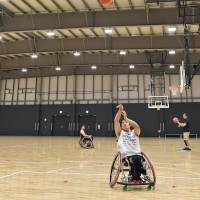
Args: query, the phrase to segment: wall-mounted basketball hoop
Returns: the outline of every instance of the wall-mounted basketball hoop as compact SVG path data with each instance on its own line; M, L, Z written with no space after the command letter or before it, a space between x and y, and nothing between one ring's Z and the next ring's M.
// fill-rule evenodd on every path
M148 108L151 109L158 109L156 110L164 109L168 109L169 107L169 103L168 96L148 96Z

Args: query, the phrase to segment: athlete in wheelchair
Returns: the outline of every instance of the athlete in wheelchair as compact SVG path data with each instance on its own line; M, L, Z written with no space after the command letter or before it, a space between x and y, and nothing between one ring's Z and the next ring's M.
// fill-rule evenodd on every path
M93 141L93 136L91 135L87 135L85 131L85 127L86 126L82 125L80 131L80 138L79 143L81 147L89 149L92 148L94 148Z
M117 137L117 146L118 152L113 161L110 174L110 186L113 187L117 183L125 186L132 185L147 185L150 187L155 185L156 181L155 171L151 162L147 155L141 151L139 139L140 134L141 130L139 125L134 121L128 118L126 112L121 104L117 106L118 110L115 117L114 121L114 125L115 133Z

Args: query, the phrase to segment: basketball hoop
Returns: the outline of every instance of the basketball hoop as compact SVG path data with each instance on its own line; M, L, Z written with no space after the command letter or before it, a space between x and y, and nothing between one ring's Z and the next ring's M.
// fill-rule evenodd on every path
M160 106L157 105L157 109L156 107L157 111L160 111Z
M148 108L151 109L155 109L159 110L161 109L165 109L169 108L169 103L168 96L148 96Z
M162 103L162 101L157 101L159 100L155 101L155 105L157 110L159 111L161 107Z

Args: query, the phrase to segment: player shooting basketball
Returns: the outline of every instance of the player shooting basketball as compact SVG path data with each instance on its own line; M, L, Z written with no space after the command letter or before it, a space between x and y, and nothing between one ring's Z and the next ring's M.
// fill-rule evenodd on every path
M174 116L173 121L176 125L177 123L179 128L180 127L183 128L183 137L185 146L186 147L182 149L188 151L191 151L191 148L189 142L190 128L190 124L188 118L187 113L183 113L182 118L183 118L181 122L180 122L179 118L175 117Z

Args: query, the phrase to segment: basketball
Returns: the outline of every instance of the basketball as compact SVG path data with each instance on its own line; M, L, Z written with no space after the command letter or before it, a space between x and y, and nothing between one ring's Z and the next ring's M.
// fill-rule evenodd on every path
M107 7L111 7L113 4L113 0L100 0L100 1L102 5L102 6Z
M179 118L175 117L174 116L172 120L174 124L175 123L178 123L179 122Z

